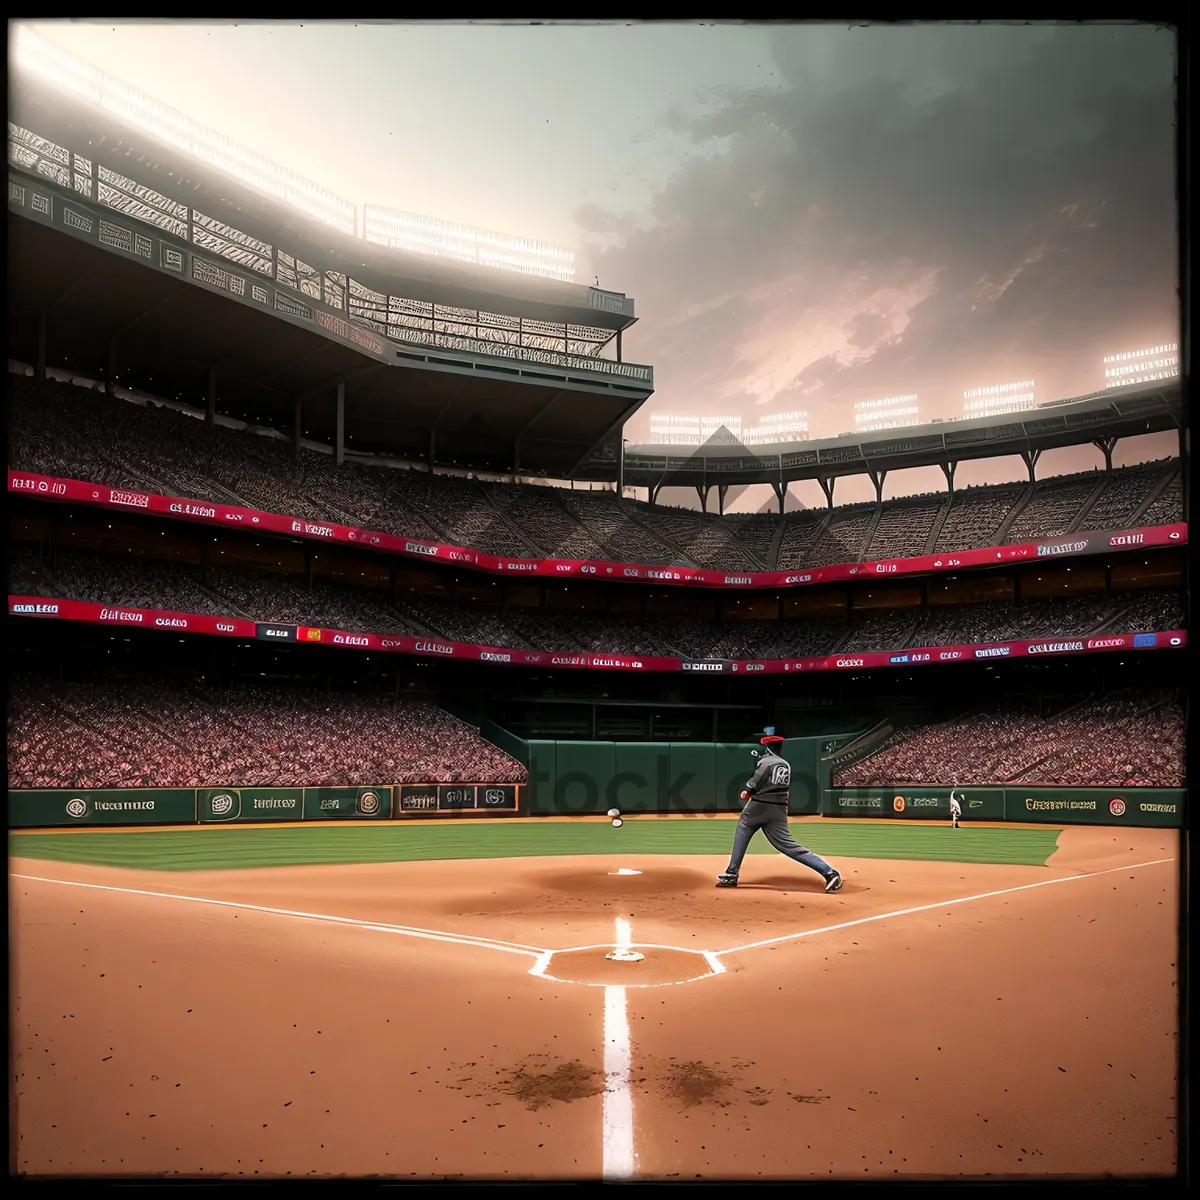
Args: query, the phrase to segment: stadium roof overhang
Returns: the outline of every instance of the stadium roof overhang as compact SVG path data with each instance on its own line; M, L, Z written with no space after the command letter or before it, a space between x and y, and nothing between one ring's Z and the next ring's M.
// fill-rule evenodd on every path
M1032 455L1054 448L1179 429L1184 424L1183 397L1178 378L1154 384L1109 390L1090 396L1048 404L1029 411L995 417L937 423L861 435L752 448L726 445L683 446L627 445L624 452L624 483L651 488L732 484L777 484L806 479L831 479L845 475L871 474L1012 455Z
M243 232L329 270L346 273L379 293L556 323L568 323L605 329L615 335L636 323L634 299L621 293L584 285L410 253L364 241L308 217L304 212L184 153L116 115L16 68L9 81L9 120L155 190L229 222Z
M247 304L13 212L10 195L8 279L8 357L33 365L38 358L41 317L45 317L45 362L102 379L112 365L119 385L204 408L210 369L217 377L217 413L292 433L297 399L302 402L304 437L334 445L337 434L337 387L343 382L345 450L427 461L432 450L436 463L486 471L567 478L597 456L616 464L615 441L623 424L651 392L628 381L602 385L566 368L517 360L500 364L480 356L379 341L378 355L327 336L317 328Z

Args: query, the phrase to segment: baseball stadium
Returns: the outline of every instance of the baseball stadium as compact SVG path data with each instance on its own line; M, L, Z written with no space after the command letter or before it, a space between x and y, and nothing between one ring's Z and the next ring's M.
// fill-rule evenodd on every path
M605 1181L851 1180L1173 1176L1178 1166L1181 868L1185 819L1187 443L1178 365L1105 386L1024 409L823 438L631 443L625 430L655 391L654 369L625 356L636 300L528 263L464 261L358 234L386 221L300 179L268 190L146 119L131 88L108 104L109 79L52 76L33 44L11 77L9 136L8 747L13 1172L28 1177ZM1022 482L956 488L959 464L1020 455ZM938 466L943 492L885 499L887 473ZM1105 465L1068 476L1038 471L1043 452L1092 446ZM1114 467L1114 448L1144 434L1171 435L1175 454ZM835 484L859 476L874 484L874 502L838 504ZM816 480L827 502L796 507L788 488ZM757 512L731 511L747 488L773 497Z

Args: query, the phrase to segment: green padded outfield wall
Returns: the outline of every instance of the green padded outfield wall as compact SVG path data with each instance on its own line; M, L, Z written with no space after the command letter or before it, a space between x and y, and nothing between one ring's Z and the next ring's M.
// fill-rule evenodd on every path
M671 756L669 744L646 742L614 742L615 762L613 789L605 808L615 807L625 812L651 812L656 810L659 796L669 777Z
M1005 787L1005 815L1009 822L1067 823L1169 827L1183 827L1187 789L1042 787L1017 785Z
M833 817L860 817L912 820L950 820L950 791L954 791L960 800L963 821L1005 821L1005 792L1003 787L898 787L894 788L835 788L827 790L821 809L822 815Z
M1185 789L1053 787L1017 784L1000 787L963 787L954 789L960 797L963 823L978 821L1167 827L1182 828L1187 794ZM950 820L949 788L899 785L889 788L831 788L824 794L821 810L824 816L849 818Z
M8 822L10 828L82 825L168 824L193 823L197 820L197 793L195 789L46 789L8 791Z
M820 798L821 758L829 738L824 737L789 738L784 743L782 754L792 769L789 813L793 815L814 815L820 812Z
M608 798L613 794L613 782L615 774L615 751L613 742L557 741L555 745L556 767L551 789L552 807L549 811L562 815L594 814L604 812L609 806Z
M539 815L569 815L602 814L614 807L629 813L737 812L741 807L740 793L757 765L751 753L758 743L529 741L530 762L529 812ZM820 811L819 762L825 738L788 738L781 752L792 768L791 814L815 814Z

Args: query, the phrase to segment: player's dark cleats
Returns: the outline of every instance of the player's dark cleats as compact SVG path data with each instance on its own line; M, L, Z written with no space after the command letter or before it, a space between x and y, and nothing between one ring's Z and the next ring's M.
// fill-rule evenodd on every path
M841 889L842 885L842 878L839 873L835 872L826 879L825 892L830 893L835 892Z
M738 876L736 872L726 872L718 876L717 887L736 887L738 883Z

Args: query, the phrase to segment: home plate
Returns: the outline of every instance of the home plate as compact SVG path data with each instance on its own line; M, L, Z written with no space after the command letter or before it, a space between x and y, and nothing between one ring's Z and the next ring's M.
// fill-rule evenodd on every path
M627 876L634 875L639 875L643 872L637 870L626 868L622 868L614 872L610 872L609 875Z
M615 961L630 962L642 961L644 957L641 953L625 947L619 947L605 954L606 959Z

